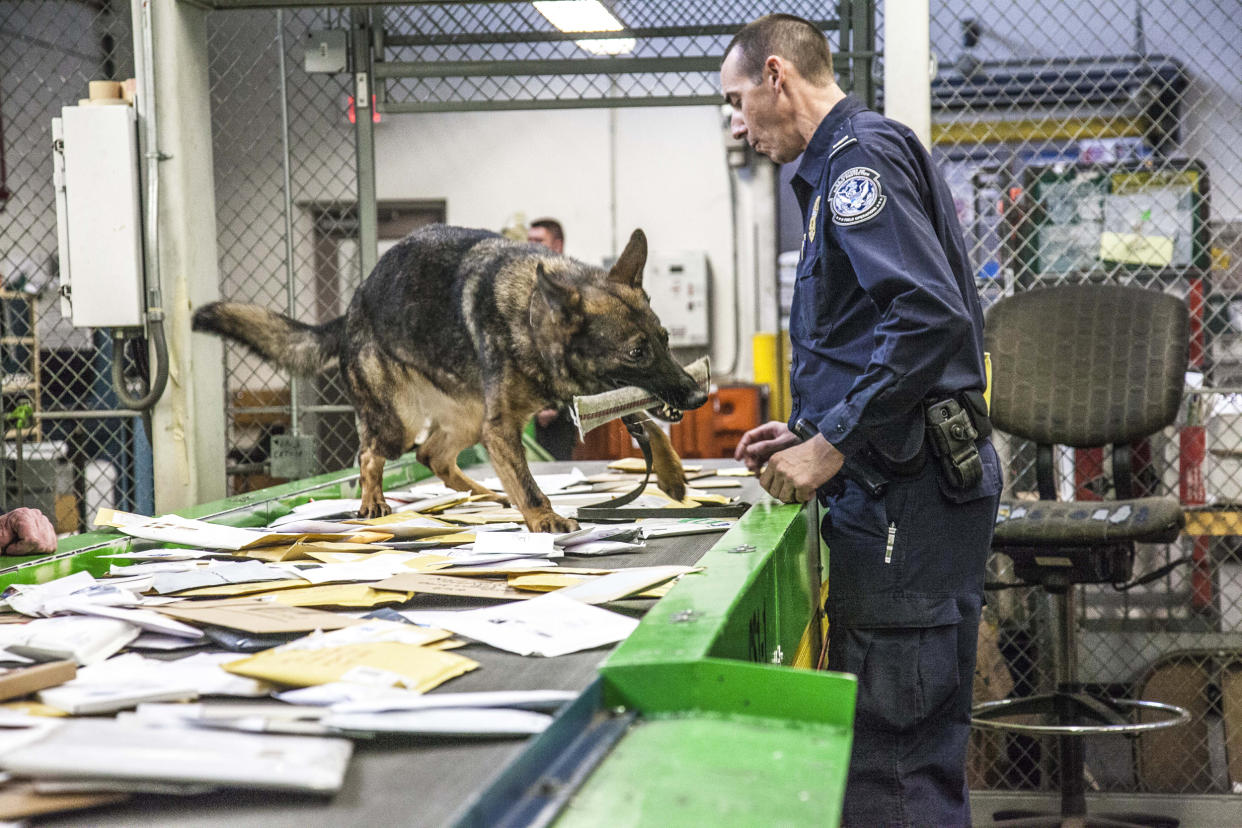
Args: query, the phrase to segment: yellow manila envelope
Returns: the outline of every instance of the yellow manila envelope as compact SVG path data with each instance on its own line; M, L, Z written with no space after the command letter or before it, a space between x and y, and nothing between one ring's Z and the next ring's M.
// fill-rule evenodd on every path
M563 573L548 573L526 574L509 574L507 581L509 586L516 590L523 590L537 592L547 592L581 583L595 576L573 575L567 575Z
M442 535L429 539L439 546L456 546L468 543L473 543L476 538L475 533L458 531L454 534ZM460 531L460 526L456 528Z
M377 589L408 590L412 592L463 597L477 597L510 600L525 599L533 596L514 589L500 581L475 578L466 578L418 573L403 573L373 584Z
M456 513L447 512L440 515L444 520L466 525L481 525L512 522L521 523L524 519L517 509L503 508L480 512ZM442 541L441 537L435 540Z
M516 590L523 590L533 592L549 592L559 589L583 583L592 576L568 575L564 573L543 573L539 574L524 574L510 575L508 579L508 585ZM675 585L675 581L669 581L663 584L635 594L630 597L641 598L661 598Z
M399 512L371 519L345 521L348 523L357 524L390 534L405 540L415 540L456 532L456 528L436 519L415 512Z
M344 536L344 542L354 544L365 545L385 542L393 539L396 535L395 533L383 531L363 531Z
M299 541L295 543L260 547L236 551L232 554L237 557L256 559L268 562L282 562L311 559L316 552L345 552L378 554L391 550L368 543L341 541ZM384 535L381 540L388 539L392 536Z
M306 541L295 544L296 548L303 551L305 557L310 558L317 552L347 552L363 554L381 554L390 550L385 547L375 545L371 542L339 541Z
M291 561L305 559L307 556L301 544L294 543L239 550L232 553L234 557L259 560L270 563Z
M733 501L731 497L703 492L695 492L687 495L687 499L699 503L706 503L726 505Z
M290 579L199 587L175 593L176 597L182 598L191 597L230 597L243 596L311 585L307 580L299 579Z
M64 718L70 715L65 711L31 700L17 700L0 704L0 709L8 710L32 716L51 718Z
M473 670L480 666L474 660L445 651L405 643L381 641L346 645L332 648L305 650L280 648L264 651L247 658L222 665L225 670L235 674L295 687L318 685L338 681L355 681L383 686L400 686L424 693L448 680Z
M644 459L640 457L627 457L608 463L607 468L628 472L644 473L646 469L646 465ZM697 465L683 465L683 471L690 473L701 471L702 467Z
M273 602L287 606L318 607L366 608L406 601L413 597L413 592L408 592L376 589L367 584L357 584L343 583L294 588L274 592L270 597Z
M664 508L697 508L700 504L694 500L687 498L680 501L674 500L662 491L654 484L649 484L644 491L644 495L655 497L665 502Z
M362 623L358 620L341 614L300 607L284 606L268 602L255 602L251 604L237 604L229 606L196 607L191 603L170 604L155 608L161 613L190 623L214 625L255 633L276 633L309 632L317 630L333 630Z
M464 567L456 567L436 573L443 576L488 577L497 577L520 574L538 574L542 573L572 575L602 575L609 574L619 570L603 568L572 567L523 567L519 564L511 568L506 568L503 563L486 568Z

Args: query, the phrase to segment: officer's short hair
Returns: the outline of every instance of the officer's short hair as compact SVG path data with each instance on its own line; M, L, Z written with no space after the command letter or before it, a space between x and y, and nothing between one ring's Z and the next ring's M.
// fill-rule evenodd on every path
M825 86L834 78L830 49L823 33L809 20L789 14L770 14L746 24L731 40L724 53L725 59L736 46L742 53L740 68L753 83L761 82L764 63L769 56L776 55L790 61L807 81L818 86Z
M542 218L531 222L531 228L541 228L545 229L549 232L553 239L563 242L564 238L563 228L560 222L551 218Z

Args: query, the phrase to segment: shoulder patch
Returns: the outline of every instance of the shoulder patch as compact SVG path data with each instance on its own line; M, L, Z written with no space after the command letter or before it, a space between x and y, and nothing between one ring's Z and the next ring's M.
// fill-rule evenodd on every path
M868 167L859 166L848 169L838 177L829 192L829 203L834 223L841 226L850 226L867 221L880 213L886 202L887 197L883 194L878 172Z

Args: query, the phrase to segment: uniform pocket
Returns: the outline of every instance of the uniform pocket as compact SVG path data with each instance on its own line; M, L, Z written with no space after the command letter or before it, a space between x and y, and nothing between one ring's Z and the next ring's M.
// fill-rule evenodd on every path
M957 655L958 625L952 624L929 627L858 628L850 630L849 654L844 669L859 676L858 711L865 721L891 731L905 731L918 726L928 718L935 715L956 696L960 685Z
M825 289L824 279L817 262L813 257L808 257L799 265L796 276L796 292L798 304L797 312L801 315L804 330L818 337L826 333L831 322L822 294Z

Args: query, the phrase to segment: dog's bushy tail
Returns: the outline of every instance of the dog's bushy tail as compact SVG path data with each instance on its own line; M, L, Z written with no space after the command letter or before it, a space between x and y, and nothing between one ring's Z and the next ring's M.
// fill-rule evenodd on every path
M198 308L193 315L192 326L194 330L214 333L245 346L263 358L296 374L311 375L337 368L345 328L343 315L320 326L308 325L257 305L228 302L213 302Z

